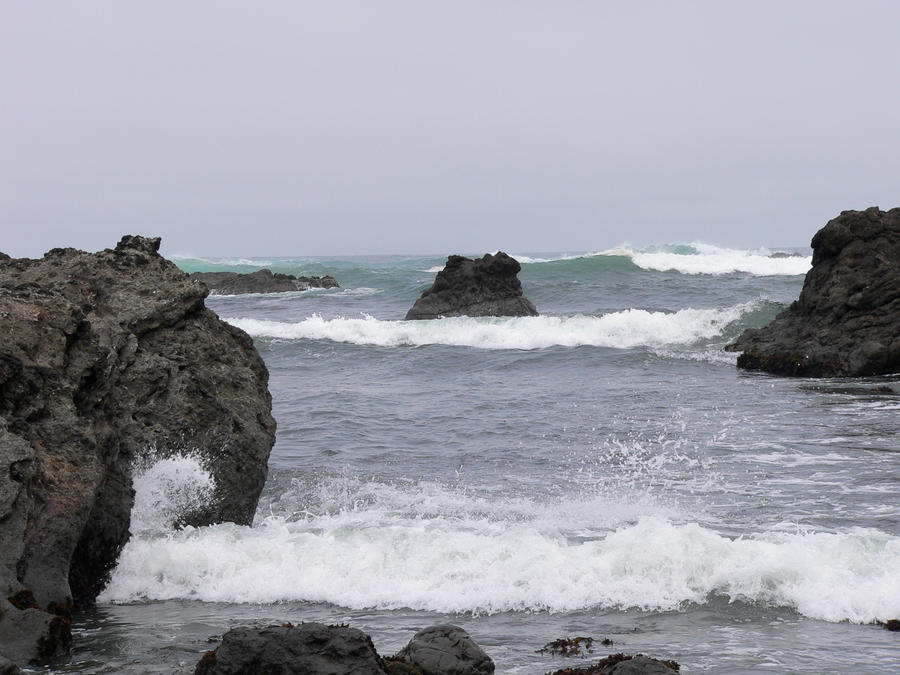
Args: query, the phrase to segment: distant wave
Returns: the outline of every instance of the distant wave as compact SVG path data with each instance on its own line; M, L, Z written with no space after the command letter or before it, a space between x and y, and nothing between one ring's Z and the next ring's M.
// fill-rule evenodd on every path
M675 271L687 274L697 274L720 275L740 272L760 276L793 276L805 274L811 267L811 256L772 257L767 250L742 250L723 248L695 242L688 246L672 247L656 247L645 250L635 250L625 246L605 251L603 255L629 257L635 265L644 269L660 271Z
M516 254L512 256L523 265L529 265L564 262L605 257L625 257L642 269L658 271L675 271L687 274L698 274L717 275L736 273L744 273L760 276L792 276L805 274L811 266L811 256L789 255L772 257L772 252L766 249L747 250L723 248L697 242L689 244L653 246L642 249L637 249L624 245L600 252L566 253L544 257L533 257ZM436 273L443 269L442 265L428 268L425 272Z
M386 321L368 317L356 319L341 318L327 319L314 315L300 322L293 323L245 318L228 318L224 319L255 337L326 340L363 345L390 346L418 346L435 344L492 349L516 349L527 350L558 346L572 347L587 346L626 348L641 346L659 347L667 345L687 344L720 335L726 327L757 307L758 303L750 302L723 309L685 309L672 313L656 312L639 309L631 309L598 316L498 318L481 318L459 317L425 321Z
M167 256L171 260L186 264L195 263L207 266L214 266L232 267L237 266L244 267L249 266L261 268L269 267L277 263L270 259L256 258L232 257L210 258L198 256L176 254L172 254Z
M173 599L244 603L325 602L350 608L411 609L441 612L568 611L597 607L675 610L687 603L705 604L711 596L793 608L806 616L827 621L867 622L900 615L900 590L895 573L900 563L900 538L875 530L854 528L846 532L770 531L733 539L695 522L674 522L657 508L630 507L619 499L591 498L546 504L520 499L472 496L433 484L405 485L405 486L316 483L324 498L317 506L307 501L303 512L271 514L251 528L230 523L175 531L135 511L131 519L151 528L133 532L99 601L116 603ZM136 509L161 509L160 502L145 495L179 494L206 479L201 467L146 471L136 484Z

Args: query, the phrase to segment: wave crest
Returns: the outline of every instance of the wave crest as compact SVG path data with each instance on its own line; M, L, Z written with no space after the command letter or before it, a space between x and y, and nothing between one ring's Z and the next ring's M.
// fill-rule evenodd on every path
M295 323L247 318L225 318L227 322L242 329L254 337L325 340L362 345L389 346L447 345L491 349L513 349L528 350L559 346L566 347L590 346L615 348L656 347L690 343L719 336L727 326L755 308L757 303L751 302L724 309L683 309L673 313L630 309L598 316L495 318L457 317L424 321L386 321L367 316L357 319L341 318L327 319L314 315Z

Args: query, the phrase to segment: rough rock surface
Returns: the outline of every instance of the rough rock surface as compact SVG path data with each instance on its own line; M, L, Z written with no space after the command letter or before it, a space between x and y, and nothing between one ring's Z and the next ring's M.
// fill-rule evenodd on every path
M419 668L424 675L491 675L495 668L492 659L474 642L466 631L457 626L447 624L428 627L416 633L409 643L394 658L413 664Z
M676 675L680 670L680 665L673 661L663 661L640 654L634 655L629 655L618 653L609 656L593 664L587 666L561 669L547 675Z
M444 269L437 273L433 286L423 293L406 315L405 320L429 319L458 316L538 316L538 311L530 301L523 297L521 283L517 276L522 267L517 261L502 251L495 255L487 254L483 257L474 260L458 255L449 256Z
M228 631L215 651L208 652L200 661L195 670L196 675L278 674L283 675L373 675L385 672L380 658L376 652L370 638L359 630L343 626L329 626L319 623L305 623L294 626L289 624L260 629L239 628Z
M812 239L813 259L799 298L764 328L746 330L727 350L742 352L737 361L738 367L778 374L809 377L866 376L900 372L900 214L900 207L884 212L873 206L865 211L845 211L827 223Z
M191 273L191 277L205 283L212 295L230 295L252 293L268 293L305 290L312 288L332 288L339 287L338 282L329 275L321 277L301 277L280 273L273 273L266 268L252 273L244 274L232 272L201 272Z
M16 664L9 660L1 656L0 657L0 675L20 675L22 671Z
M222 521L250 523L265 479L275 429L265 367L247 334L223 322L203 304L208 290L158 254L159 239L124 236L115 249L92 254L72 249L53 249L40 260L0 258L0 580L0 597L31 597L28 610L5 603L0 608L0 655L19 660L6 652L8 641L32 612L41 612L42 622L94 600L127 538L133 497L130 472L134 461L194 451L215 479L214 499L181 517L182 522L196 525Z

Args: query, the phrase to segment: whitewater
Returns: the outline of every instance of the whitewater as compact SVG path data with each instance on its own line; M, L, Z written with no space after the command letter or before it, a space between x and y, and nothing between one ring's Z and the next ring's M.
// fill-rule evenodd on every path
M808 248L736 250L697 242L638 248L626 245L586 252L517 252L525 295L537 305L541 317L402 320L406 312L443 264L443 256L213 258L175 257L186 271L269 269L294 274L335 276L342 288L309 292L210 297L206 303L228 322L250 334L268 366L278 435L254 524L177 528L178 515L213 495L214 480L191 449L135 466L131 538L95 608L75 624L79 651L63 672L190 672L199 657L229 626L290 622L348 623L369 633L383 654L402 647L419 627L448 622L463 626L497 663L497 673L541 674L621 651L676 659L685 673L900 673L897 638L876 623L900 615L900 504L895 495L900 471L900 377L805 381L741 372L723 347L747 327L764 325L797 296L811 261ZM575 634L614 641L607 652L565 661L535 652L552 639Z

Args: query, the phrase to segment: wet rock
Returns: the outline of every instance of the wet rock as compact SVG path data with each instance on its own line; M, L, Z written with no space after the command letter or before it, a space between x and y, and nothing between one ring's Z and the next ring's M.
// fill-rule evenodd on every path
M1 656L0 657L0 675L20 675L22 671L16 664L9 660Z
M406 320L429 319L458 316L538 316L538 311L530 301L523 297L521 283L517 276L522 266L514 259L501 251L495 255L487 254L483 257L474 260L458 255L449 256L444 269L437 273L433 286L423 293L406 315Z
M679 672L681 666L673 661L665 661L652 658L640 654L632 656L619 653L609 656L592 665L580 667L561 669L547 675L673 675Z
M393 658L418 666L424 675L488 675L494 673L494 664L490 657L473 641L466 631L459 627L447 624L429 627L417 632L407 646Z
M863 211L845 211L825 225L812 239L813 256L812 267L806 276L799 299L764 328L746 330L727 350L741 352L736 365L742 368L803 377L868 376L900 372L900 262L900 207L885 212L873 207Z
M891 619L884 622L884 628L889 631L896 632L900 631L900 619Z
M276 673L282 675L373 675L386 672L368 636L358 630L344 626L329 626L319 623L306 623L293 626L289 624L259 629L251 628L239 628L228 631L223 637L221 645L214 651L207 652L195 669L196 675L247 675Z
M181 522L196 525L225 521L250 524L265 479L275 428L267 385L268 373L249 336L222 321L203 305L208 291L158 254L160 239L124 236L115 249L92 254L72 249L53 249L40 260L0 258L0 542L0 596L31 592L45 622L94 600L128 537L132 503L131 468L135 461L194 451L212 475L216 485L212 500L180 515ZM15 659L6 652L12 622L0 620L0 654ZM39 610L13 608L23 614Z
M15 664L44 664L69 652L72 643L71 624L67 618L51 614L34 605L21 608L6 600L0 602L0 666L5 658ZM0 673L4 673L1 666Z
M243 274L232 272L197 272L190 275L194 279L202 282L209 288L212 295L229 295L253 293L269 293L304 290L312 288L332 288L339 287L338 282L329 275L318 277L297 276L280 273L273 273L266 268L252 273Z

